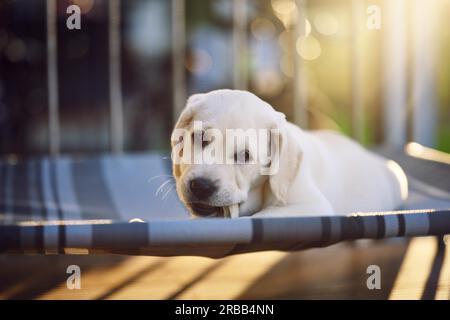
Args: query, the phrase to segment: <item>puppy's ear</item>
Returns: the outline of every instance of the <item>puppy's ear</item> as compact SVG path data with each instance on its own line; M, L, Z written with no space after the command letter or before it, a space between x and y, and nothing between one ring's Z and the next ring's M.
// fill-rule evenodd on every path
M202 103L204 95L205 94L193 94L195 95L191 95L188 99L185 107L181 113L175 125L174 129L178 129L187 127L192 121L193 117L198 106Z
M173 173L175 177L179 177L181 174L179 162L181 161L180 156L180 152L182 155L182 149L185 132L183 129L189 126L192 121L195 114L196 108L202 103L204 94L194 94L188 99L185 107L177 121L171 136L172 155L173 169Z
M272 157L269 180L270 190L279 204L282 205L286 204L289 189L293 181L298 173L303 153L297 141L295 141L289 132L287 126L287 122L283 113L277 112L277 121L271 129L271 151Z

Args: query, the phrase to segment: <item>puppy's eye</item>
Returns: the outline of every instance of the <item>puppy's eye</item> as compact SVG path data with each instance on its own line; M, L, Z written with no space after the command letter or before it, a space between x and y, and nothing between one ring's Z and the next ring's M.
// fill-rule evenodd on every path
M183 155L184 150L183 146L180 150L179 155L181 158ZM181 143L179 144L183 143L184 139L183 140L183 136L180 136L179 141L178 139L178 143Z
M195 131L197 132L192 132L192 141L195 143L197 141L201 142L202 148L206 147L210 142L211 141L204 141L205 131Z
M251 158L249 150L245 149L247 150L244 150L239 153L236 152L234 155L234 159L235 163L249 163Z
M204 148L212 142L215 141L215 137L214 136L210 136L208 137L205 132L206 131L203 131L202 136L202 148Z

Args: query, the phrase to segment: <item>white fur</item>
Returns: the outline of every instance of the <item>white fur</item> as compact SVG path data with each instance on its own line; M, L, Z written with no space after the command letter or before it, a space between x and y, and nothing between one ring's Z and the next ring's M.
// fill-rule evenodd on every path
M174 164L174 172L177 182L177 190L181 199L188 205L189 191L187 186L190 179L194 177L207 177L219 182L219 191L210 201L210 205L226 207L239 204L239 215L274 216L321 215L344 214L354 212L385 211L394 209L401 205L407 194L406 178L400 166L367 150L352 140L338 133L330 131L305 131L286 121L284 115L276 111L268 104L249 92L233 90L219 90L204 94L198 94L191 97L175 128L190 129L194 120L199 120L208 126L220 129L243 128L268 129L276 127L280 130L279 170L274 176L261 176L258 164L246 165L228 165L224 164L202 165Z

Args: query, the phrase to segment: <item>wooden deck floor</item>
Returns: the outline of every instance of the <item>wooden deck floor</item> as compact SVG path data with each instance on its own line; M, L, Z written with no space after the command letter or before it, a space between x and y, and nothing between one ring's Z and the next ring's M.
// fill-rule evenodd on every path
M440 245L436 238L415 238L408 242L399 240L383 241L362 241L352 244L345 243L326 248L293 253L269 252L245 254L217 260L195 257L177 257L169 258L147 257L102 256L0 256L0 299L317 299L450 299L450 246ZM69 290L66 285L66 268L73 264L81 266L81 290ZM366 271L369 265L378 265L381 269L381 290L369 290L366 285L368 275Z

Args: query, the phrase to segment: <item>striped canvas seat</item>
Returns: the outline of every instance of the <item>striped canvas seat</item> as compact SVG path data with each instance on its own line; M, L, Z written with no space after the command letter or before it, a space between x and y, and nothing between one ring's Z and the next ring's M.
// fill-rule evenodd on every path
M409 198L402 211L387 213L354 213L344 217L243 218L235 219L191 219L176 195L174 181L171 175L171 160L156 153L131 155L73 158L69 157L32 159L27 161L5 160L0 163L0 252L36 253L111 253L170 256L177 255L195 255L217 257L238 253L263 250L297 250L328 245L345 240L402 236L441 235L450 233L450 199L447 192L422 182L411 185ZM441 172L448 174L448 166Z
M144 155L118 156L102 156L77 159L66 157L61 157L56 160L48 157L22 162L11 161L0 164L0 210L4 223L20 221L88 220L99 219L105 219L117 221L127 221L133 218L152 219L157 218L168 219L189 217L187 212L177 198L174 183L170 173L171 163L158 154L148 154Z

